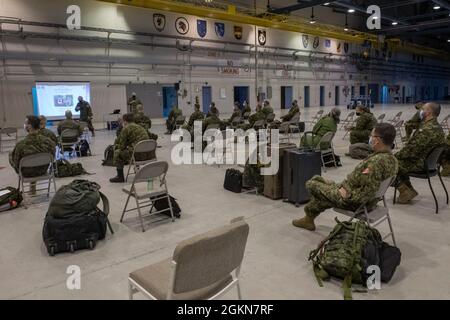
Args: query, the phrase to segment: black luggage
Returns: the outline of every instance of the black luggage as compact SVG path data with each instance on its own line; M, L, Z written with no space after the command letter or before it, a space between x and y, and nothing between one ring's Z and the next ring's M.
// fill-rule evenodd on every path
M83 249L94 249L97 241L105 238L107 227L109 227L110 233L114 233L110 224L107 216L109 212L109 202L105 195L100 192L99 193L103 203L103 210L96 208L90 212L83 214L68 215L62 218L57 218L47 213L44 223L43 230L43 239L48 252L52 256L58 253L65 252L72 252Z
M105 166L113 166L114 149L114 145L110 145L105 149L104 154L104 160L102 161L102 165Z
M169 209L169 204L167 200L167 198L157 199L153 204L154 206L157 211L165 210L167 211L162 212L160 213L166 215L171 216L170 210L166 210L168 209ZM170 195L170 200L174 217L176 218L180 218L181 209L176 201L176 199L171 196Z
M77 149L76 151L78 156L81 157L91 156L92 154L88 141L84 139L82 139L77 147Z
M233 169L227 169L225 174L224 185L223 184L224 189L237 193L241 193L242 189L242 183L243 175L239 170Z
M392 278L396 270L397 266L399 266L401 261L401 252L397 247L391 246L384 241L380 250L380 257L381 281L384 283L388 283Z
M306 188L305 183L315 175L321 175L321 157L320 152L308 150L292 149L284 150L284 155L283 159L284 163L283 182L283 199L293 203L297 206L310 200L310 195Z

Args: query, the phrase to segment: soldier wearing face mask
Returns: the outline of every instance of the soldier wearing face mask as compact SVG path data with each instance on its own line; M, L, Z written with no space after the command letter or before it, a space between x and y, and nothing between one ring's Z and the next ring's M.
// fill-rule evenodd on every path
M369 108L358 106L356 109L356 114L359 118L356 120L355 127L351 128L350 135L350 144L363 143L368 143L370 134L373 129L377 123L376 119L370 111Z

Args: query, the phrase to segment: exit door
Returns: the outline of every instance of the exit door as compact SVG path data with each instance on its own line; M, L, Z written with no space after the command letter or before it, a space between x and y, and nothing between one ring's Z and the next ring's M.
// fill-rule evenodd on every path
M340 102L340 88L341 87L337 86L335 88L335 106L339 106Z
M324 106L325 104L325 88L324 86L320 86L320 106Z
M202 109L205 114L209 112L209 107L212 101L212 96L211 87L209 86L206 86L202 87Z
M306 108L310 107L310 88L309 86L305 86L304 89L304 107Z

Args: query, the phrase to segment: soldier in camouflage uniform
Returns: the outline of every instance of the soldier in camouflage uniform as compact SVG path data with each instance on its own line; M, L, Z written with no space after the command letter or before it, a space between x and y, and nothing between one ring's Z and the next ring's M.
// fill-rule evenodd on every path
M58 139L56 135L50 130L46 128L46 126L47 120L45 116L41 115L40 117L39 115L40 125L39 134L45 136L54 142L56 146L58 143Z
M40 125L40 121L38 117L30 115L26 117L24 127L28 134L24 139L17 143L13 151L9 155L9 162L16 172L19 173L19 167L20 161L23 157L39 153L48 153L54 156L56 144L49 138L39 133ZM21 171L25 177L33 177L47 174L48 166L42 166L44 167L25 168Z
M289 121L298 113L300 113L300 111L297 100L294 100L292 103L292 105L288 113L288 114L285 115L279 118L284 122L287 121Z
M265 120L266 116L265 115L262 111L262 107L261 104L258 103L257 107L256 108L256 112L250 116L248 120L250 122L247 124L242 124L239 128L246 130L253 128L254 124L259 120Z
M211 102L208 113L207 113L206 117L213 116L211 115L216 115L218 118L220 113L219 111L215 104L215 102Z
M420 111L424 104L424 102L420 101L415 104L415 107L417 111L410 120L408 120L405 124L405 128L406 138L408 139L410 138L413 131L419 129L421 122L420 115Z
M148 132L141 126L134 123L134 115L131 113L123 115L123 129L114 144L114 152L113 165L116 166L117 172L117 176L110 179L110 182L117 183L125 182L123 169L125 165L129 163L135 146L138 142L149 139ZM136 160L145 160L150 158L150 156L146 154L135 154Z
M210 114L202 123L202 131L203 135L204 133L208 127L208 126L213 125L219 125L219 129L223 126L222 122L218 116L218 110L211 110Z
M204 117L204 115L202 111L200 111L200 103L199 105L198 97L195 97L196 101L194 107L194 112L191 114L187 124L182 127L184 129L190 132L193 131L194 123L196 121L203 121Z
M170 112L167 120L166 121L166 126L167 130L166 134L170 134L175 130L176 122L177 117L182 115L182 111L179 109L177 105L174 105L172 108L171 112Z
M66 119L64 121L60 122L57 128L57 131L59 135L66 130L71 129L77 130L78 132L78 137L74 137L73 139L67 140L66 139L62 142L76 142L79 136L81 136L83 132L83 130L79 123L78 123L72 119L72 112L68 109L65 113L65 115Z
M273 109L270 105L270 102L267 100L265 100L263 104L263 108L261 110L263 114L264 114L266 118L268 115L273 113Z
M243 116L247 113L249 114L251 113L251 109L249 103L246 101L244 101L243 106L242 112L242 116ZM248 118L244 117L245 120L248 120L246 119Z
M442 168L441 175L444 176L450 176L450 131L449 133L446 140L447 148L444 154L442 161Z
M376 203L375 195L383 181L397 174L398 166L397 160L392 153L392 148L396 134L396 130L391 124L385 123L380 123L373 129L370 139L370 143L373 147L374 153L358 165L347 177L343 182L339 183L326 180L318 175L314 177L306 183L306 187L311 194L311 199L305 207L305 217L293 221L294 226L313 231L315 228L314 220L319 214L327 209L335 207L347 210L355 210L363 204L367 204L369 208L374 206Z
M372 130L377 123L376 119L370 111L370 109L366 107L358 106L356 110L356 114L358 118L355 125L351 130L350 135L350 144L361 143L368 143L370 134Z
M329 114L325 116L318 120L318 121L314 126L312 131L312 135L306 134L302 136L300 144L303 147L316 147L321 139L326 133L331 132L336 133L338 125L340 121L340 116L341 112L339 108L336 107L331 110ZM323 150L330 148L330 144L322 143L320 147Z
M79 102L76 107L74 111L80 112L80 121L86 122L89 130L92 134L92 136L95 136L95 131L92 123L93 115L92 108L88 102L84 100L82 96L78 97Z
M137 97L136 93L133 92L131 97L129 99L127 103L128 106L131 113L136 113L136 109L137 105L142 104L141 100Z
M241 117L241 111L237 102L235 102L234 107L234 109L232 114L228 120L224 120L224 124L225 122L226 126L228 126L232 124L233 119L240 117Z
M144 113L143 105L139 103L136 107L136 112L134 116L135 123L143 127L148 132L149 138L156 141L158 139L158 135L151 132L150 129L152 125L151 119L147 116Z
M396 183L400 194L397 200L398 204L408 204L412 199L418 195L417 191L413 187L407 174L409 172L422 172L424 169L424 160L435 147L445 144L445 136L442 128L437 120L441 107L435 103L426 103L422 108L420 117L422 121L420 127L406 143L402 149L395 154L399 164L399 170Z

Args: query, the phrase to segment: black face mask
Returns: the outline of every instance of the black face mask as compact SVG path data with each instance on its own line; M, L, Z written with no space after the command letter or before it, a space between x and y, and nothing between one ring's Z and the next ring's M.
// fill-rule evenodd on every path
M356 112L356 115L359 116L362 114L360 112Z

